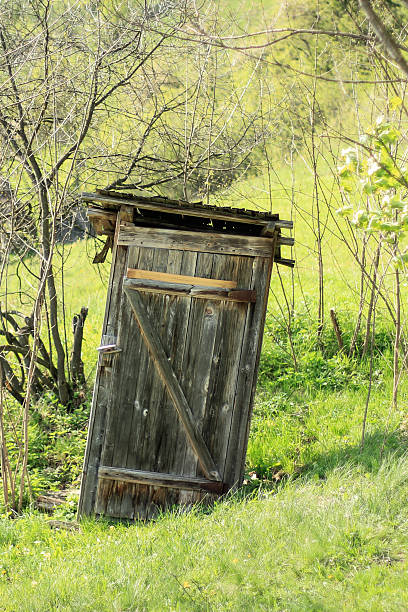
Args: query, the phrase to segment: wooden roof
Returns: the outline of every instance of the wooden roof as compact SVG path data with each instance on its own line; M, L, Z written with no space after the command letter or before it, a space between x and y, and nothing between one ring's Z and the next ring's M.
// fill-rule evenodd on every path
M165 229L169 230L203 232L244 236L272 236L274 232L278 233L274 260L278 263L293 267L294 263L292 259L281 258L281 246L293 246L294 238L281 235L281 229L292 229L294 222L287 220L281 220L278 214L274 214L239 208L221 207L199 203L191 203L181 200L174 200L159 196L148 197L103 190L98 190L92 193L85 192L80 195L81 200L90 204L88 208L88 216L94 228L96 234L110 237L114 234L117 212L122 205L134 207L134 216L133 223L140 227Z
M112 191L98 190L93 193L85 192L81 194L81 200L85 202L96 202L106 209L115 209L123 205L133 206L139 209L195 217L244 223L264 226L272 222L279 222L275 225L281 227L292 228L292 222L279 220L279 215L240 208L224 207L220 207L212 205L206 205L200 202L196 203L192 203L181 200L174 200L159 196L146 197L137 195L120 193Z

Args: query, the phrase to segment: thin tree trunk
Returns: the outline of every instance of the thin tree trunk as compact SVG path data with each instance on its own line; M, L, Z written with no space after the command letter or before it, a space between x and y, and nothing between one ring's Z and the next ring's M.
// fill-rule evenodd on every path
M369 404L371 396L372 386L373 367L374 351L375 327L375 307L373 313L373 322L370 337L370 360L369 381L363 418L361 440L360 448L363 450L365 441L365 437L367 420Z
M367 316L366 330L362 353L363 357L367 352L370 340L371 320L372 322L375 299L376 286L378 270L379 263L382 243L381 244L381 238L376 250L373 267L374 267L373 274L373 280Z
M319 345L321 344L324 322L324 273L322 247L321 217L317 166L318 162L318 157L316 151L316 144L315 140L316 132L316 98L317 80L315 76L313 83L313 93L310 122L311 124L311 147L313 174L314 183L313 194L316 210L316 228L315 232L318 258L318 324L317 333ZM316 37L315 42L314 69L316 76L318 65L318 53L317 49L318 37ZM320 9L318 4L317 10Z
M40 324L41 312L43 300L43 280L41 282L34 309L34 334L33 347L31 353L30 365L27 380L27 386L23 409L22 432L22 462L20 483L18 505L17 509L20 514L22 509L25 484L25 478L29 483L28 468L29 437L28 433L29 415L29 409L30 405L36 365L36 360L39 346Z
M0 466L2 478L3 491L4 503L7 514L10 510L9 487L12 483L9 486L8 478L10 474L10 466L8 456L7 442L5 433L4 420L4 403L3 392L4 376L2 367L0 363L0 442L1 446L0 449L1 457L0 455L1 462Z
M42 216L42 241L44 264L46 271L46 276L49 300L50 325L53 341L57 356L57 381L59 394L59 398L62 404L66 405L70 399L70 393L69 386L66 379L65 366L65 351L61 339L58 324L58 314L57 295L52 263L52 251L54 244L54 232L50 232L50 217L51 217L47 191L44 185L40 185L40 197Z
M357 341L360 331L361 327L362 317L365 301L365 276L364 271L366 263L366 259L365 256L366 252L367 240L365 233L363 237L363 242L361 260L361 268L360 291L359 307L356 324L354 330L352 339L350 344L349 355L351 356L355 353L356 349Z
M401 333L401 307L400 284L400 279L399 270L396 268L395 275L396 292L395 297L396 323L395 330L394 351L393 362L393 384L392 405L394 410L397 410L398 404L399 371L399 352Z
M340 351L343 351L344 347L344 345L342 335L336 314L333 308L331 308L330 311L330 315L333 327L335 333L339 348Z
M288 337L295 371L298 371L298 365L295 348L293 343L292 322L292 310L289 303L287 298L285 289L279 269L278 265L276 268L277 272L279 278L283 296L286 304L287 312L286 328L287 337ZM283 315L283 308L280 309Z

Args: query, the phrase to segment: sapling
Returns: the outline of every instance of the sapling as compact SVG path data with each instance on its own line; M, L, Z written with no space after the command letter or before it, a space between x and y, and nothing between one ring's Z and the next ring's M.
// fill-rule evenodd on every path
M401 318L401 274L406 274L406 265L408 261L408 247L404 243L405 233L408 228L408 174L401 155L402 141L400 132L392 121L380 115L375 125L363 138L360 147L352 147L342 151L342 165L339 169L341 184L346 197L347 205L337 210L338 214L344 217L363 234L363 240L372 235L377 239L377 256L383 243L390 246L395 283L395 330L394 339L392 407L397 410L400 373ZM400 97L396 96L389 101L390 110L395 110L403 103ZM363 423L362 444L363 446L368 403L367 401ZM369 305L368 319L371 320L374 298ZM371 352L373 349L374 328L372 329Z

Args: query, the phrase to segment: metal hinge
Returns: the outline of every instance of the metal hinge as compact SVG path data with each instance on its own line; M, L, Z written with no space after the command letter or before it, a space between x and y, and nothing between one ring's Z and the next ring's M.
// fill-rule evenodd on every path
M122 348L119 347L115 344L109 344L111 345L106 345L98 347L97 348L96 350L101 354L105 355L118 353L122 352Z

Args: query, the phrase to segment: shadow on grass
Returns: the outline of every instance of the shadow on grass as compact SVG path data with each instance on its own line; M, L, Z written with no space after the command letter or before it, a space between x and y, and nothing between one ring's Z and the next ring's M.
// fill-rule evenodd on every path
M376 473L384 462L391 457L397 458L405 454L408 449L408 439L407 434L399 430L387 432L382 429L378 429L366 435L363 448L361 444L347 445L319 454L309 463L304 466L300 473L302 477L317 476L320 478L326 478L333 470L344 467L354 467L368 473Z
M244 481L244 486L238 491L234 495L242 499L257 494L262 491L276 491L285 486L288 481L299 480L319 479L324 480L334 471L341 468L352 469L369 474L376 474L384 462L401 457L408 452L408 434L400 430L387 432L383 429L378 429L369 433L365 437L364 445L343 443L343 445L329 451L315 454L312 460L295 470L291 475L278 468L275 474L270 474L268 478L262 478Z
M324 480L335 470L341 468L353 468L364 473L374 474L378 472L382 464L391 458L396 459L408 452L408 435L401 431L386 432L381 428L366 435L363 450L359 444L347 445L316 455L313 460L291 475L280 472L279 479L258 479L250 481L238 490L229 492L213 503L199 502L192 506L173 506L163 510L158 510L157 515L149 520L134 520L114 518L99 517L98 521L109 527L119 525L125 526L138 525L147 527L162 520L166 520L171 516L183 515L187 512L193 512L201 516L212 514L215 508L220 504L231 501L244 501L260 495L264 491L269 493L278 491L290 481L296 480L305 481L318 478Z

